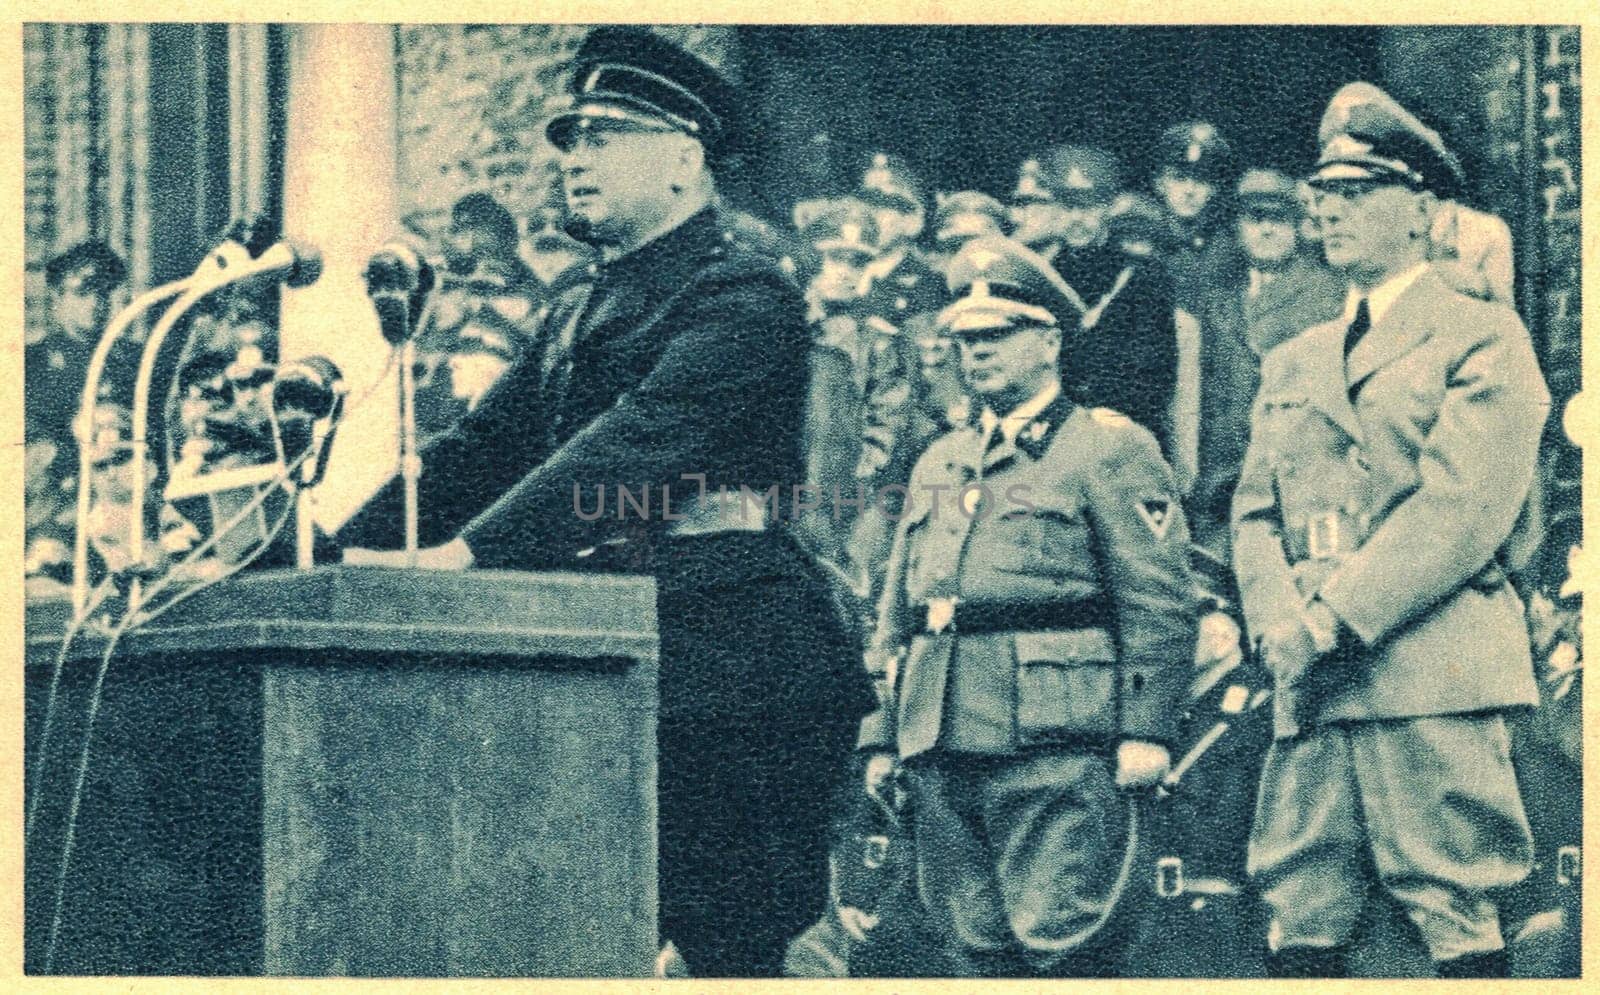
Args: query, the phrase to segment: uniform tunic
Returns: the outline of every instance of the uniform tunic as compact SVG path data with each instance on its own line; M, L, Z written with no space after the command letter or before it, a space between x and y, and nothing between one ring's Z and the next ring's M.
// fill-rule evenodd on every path
M1432 270L1421 268L1370 294L1371 328L1345 359L1346 318L1318 325L1266 355L1250 441L1233 505L1234 560L1249 632L1255 640L1276 623L1292 620L1316 594L1356 637L1312 665L1307 676L1275 675L1275 743L1266 765L1250 846L1250 866L1275 914L1274 946L1325 946L1347 941L1360 908L1369 866L1415 921L1437 960L1494 950L1502 944L1490 891L1524 877L1530 860L1527 824L1507 755L1502 711L1537 702L1522 604L1508 579L1537 541L1527 513L1549 399L1526 331L1511 309L1454 293Z
M934 442L912 473L907 514L897 533L871 658L885 670L882 708L863 722L861 746L896 750L913 775L915 829L922 896L956 956L975 973L1009 970L991 958L1015 953L1036 968L1056 969L1103 912L1122 854L1122 815L1112 783L1108 749L1121 739L1173 742L1177 700L1186 685L1195 641L1195 595L1187 567L1187 531L1168 471L1150 434L1120 413L1082 408L1061 396L1015 432L1015 439L971 425ZM963 512L963 490L981 495L988 490L972 516ZM947 627L936 632L941 601L956 599Z

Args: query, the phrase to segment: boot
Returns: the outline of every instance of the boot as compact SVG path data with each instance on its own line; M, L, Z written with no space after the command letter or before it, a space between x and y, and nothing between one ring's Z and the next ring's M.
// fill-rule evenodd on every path
M1439 979L1507 979L1511 977L1511 968L1509 955L1506 949L1502 948L1496 951L1466 955L1437 962L1436 966Z
M1344 947L1335 946L1326 948L1310 947L1292 947L1268 954L1265 964L1267 977L1287 979L1326 978L1343 978L1348 975Z

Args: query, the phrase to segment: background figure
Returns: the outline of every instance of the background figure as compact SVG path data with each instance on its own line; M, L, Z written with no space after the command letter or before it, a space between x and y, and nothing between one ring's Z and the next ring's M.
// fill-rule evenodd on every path
M1177 236L1177 247L1165 257L1178 306L1192 313L1205 276L1206 260L1219 233L1225 235L1229 214L1227 196L1235 179L1235 156L1232 146L1210 122L1196 121L1174 125L1163 132L1156 145L1155 158L1158 166L1152 182Z
M1536 539L1527 516L1549 399L1527 331L1512 310L1452 291L1427 262L1427 237L1437 196L1454 196L1462 181L1459 164L1434 132L1376 87L1358 82L1338 91L1326 111L1319 168L1309 181L1328 262L1350 282L1344 315L1298 335L1265 357L1249 446L1233 503L1234 560L1248 625L1274 678L1275 740L1266 762L1249 848L1249 868L1271 910L1269 973L1278 976L1339 976L1370 890L1388 894L1415 924L1441 977L1507 977L1510 966L1496 896L1530 872L1534 844L1510 756L1506 713L1538 702L1522 602L1507 576L1524 569Z
M1042 157L1029 157L1020 164L1018 178L1008 203L1008 218L1011 227L1010 236L1024 246L1047 255L1061 235L1059 228L1060 214L1054 207L1054 198L1045 180Z
M89 359L118 300L127 272L121 258L102 242L84 242L51 259L45 267L50 312L42 337L25 343L24 358L25 526L24 530L25 576L31 594L65 593L71 577L80 448L72 425L79 414ZM139 344L127 335L110 352L99 389L99 400L115 407L130 403L140 354ZM100 422L90 432L98 438Z
M1471 208L1457 201L1448 201L1440 205L1430 230L1429 255L1436 269L1452 288L1473 297L1514 307L1514 262L1510 227L1497 216Z
M808 354L811 370L810 391L805 422L806 482L819 488L818 507L801 515L797 529L817 556L843 573L852 614L861 614L870 588L864 566L853 561L849 539L859 511L851 504L835 501L834 492L851 497L861 485L856 476L863 449L863 408L869 375L869 350L872 337L854 311L862 293L864 269L876 254L877 223L862 204L841 200L809 221L800 237L819 264L806 292L812 337Z
M1167 445L1169 412L1176 375L1176 334L1172 293L1166 274L1154 260L1126 255L1111 244L1107 219L1120 188L1120 166L1110 152L1079 145L1065 145L1054 150L1045 161L1044 177L1052 196L1056 220L1050 224L1060 234L1043 252L1070 288L1072 305L1078 313L1063 320L1061 371L1064 388L1076 402L1093 407L1107 407L1128 415Z
M1236 208L1234 231L1219 235L1231 251L1217 252L1196 302L1200 333L1198 396L1191 419L1175 427L1175 463L1190 468L1189 508L1194 538L1218 564L1231 564L1229 507L1248 438L1251 408L1258 390L1260 357L1305 329L1336 317L1344 305L1344 287L1322 261L1320 245L1307 245L1298 237L1302 211L1295 182L1281 172L1250 169L1242 176L1232 198ZM1230 583L1218 589L1234 600ZM1221 581L1223 571L1213 571L1212 578Z
M450 429L469 406L466 397L481 396L493 383L474 382L457 389L451 375L456 369L487 373L483 360L451 361L456 351L464 346L477 358L485 355L480 344L487 338L504 344L496 349L510 353L513 361L531 348L539 330L550 290L520 256L517 221L507 209L483 192L462 196L452 208L450 229L440 242L445 268L417 339L416 408L419 435L425 439ZM558 247L555 261L565 261L565 254Z
M859 299L853 307L866 343L866 376L863 387L861 455L855 479L876 500L857 516L850 541L851 557L867 581L866 606L876 603L901 501L895 488L905 484L925 439L916 438L913 427L920 364L913 330L921 320L936 313L945 301L943 280L914 244L923 232L927 208L923 183L903 160L879 153L872 158L853 197L868 207L879 227L879 253L864 269Z

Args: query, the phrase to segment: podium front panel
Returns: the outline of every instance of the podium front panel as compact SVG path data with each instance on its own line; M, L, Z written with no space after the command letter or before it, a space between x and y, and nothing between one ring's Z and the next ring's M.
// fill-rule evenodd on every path
M656 651L653 584L644 577L332 569L260 575L219 587L126 641L108 678L67 900L55 972L403 976L635 976L648 974L656 950L655 779ZM81 742L83 699L102 646L92 634L70 655L42 787L41 823L28 849L28 958L37 971L63 794L71 770L66 745ZM29 622L29 732L35 733L59 625L40 612Z

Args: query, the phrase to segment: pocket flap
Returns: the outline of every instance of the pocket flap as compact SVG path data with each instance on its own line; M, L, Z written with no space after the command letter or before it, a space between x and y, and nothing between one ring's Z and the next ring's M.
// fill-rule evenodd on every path
M1019 664L1052 663L1068 664L1087 663L1115 663L1115 648L1108 633L1102 629L1064 631L1019 633L1014 636L1016 657Z

